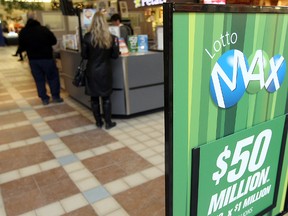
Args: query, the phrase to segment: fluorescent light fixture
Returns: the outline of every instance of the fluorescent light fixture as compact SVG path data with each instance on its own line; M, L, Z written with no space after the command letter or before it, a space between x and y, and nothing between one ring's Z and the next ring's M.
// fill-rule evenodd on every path
M18 2L22 2L35 3L51 3L51 0L18 0ZM4 0L8 2L12 0Z

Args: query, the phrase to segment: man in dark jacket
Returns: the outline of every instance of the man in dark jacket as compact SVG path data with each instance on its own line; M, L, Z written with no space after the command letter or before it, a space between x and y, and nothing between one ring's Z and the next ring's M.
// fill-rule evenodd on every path
M52 46L56 44L57 40L53 33L47 28L43 26L37 21L31 18L27 22L24 28L23 28L19 37L19 45L22 49L26 51L28 58L33 77L35 81L38 93L38 95L42 100L43 105L49 105L50 98L47 94L45 85L47 79L52 97L52 102L59 103L64 101L60 96L60 85L59 76L55 61L53 57L53 51Z

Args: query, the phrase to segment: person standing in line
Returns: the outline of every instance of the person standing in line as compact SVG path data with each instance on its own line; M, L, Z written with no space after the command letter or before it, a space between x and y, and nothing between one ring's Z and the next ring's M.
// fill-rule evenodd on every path
M33 15L30 15L25 26L21 31L21 33L19 36L19 45L23 51L26 51L28 57L32 75L35 81L37 89L38 95L41 98L43 105L48 105L50 102L50 98L47 94L46 86L46 80L47 80L50 90L52 97L52 103L60 103L64 101L60 96L60 84L59 75L55 60L53 57L53 50L52 46L56 44L57 40L54 34L47 28L43 26L37 21L34 19Z
M109 129L116 126L116 122L111 122L111 103L110 96L112 93L112 69L110 61L111 58L116 59L119 55L119 49L118 38L110 34L108 24L103 14L99 11L100 12L95 13L93 17L89 32L84 35L82 47L82 58L87 59L86 72L86 77L85 94L91 96L91 106L94 117L96 121L96 126L100 129L103 125L103 123L100 111L100 98L102 98L102 108L104 116L105 124L105 128Z

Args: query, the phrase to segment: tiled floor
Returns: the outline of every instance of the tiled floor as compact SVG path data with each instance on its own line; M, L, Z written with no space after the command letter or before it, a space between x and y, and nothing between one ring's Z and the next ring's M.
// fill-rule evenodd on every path
M160 112L128 119L116 119L117 127L110 130L99 129L95 128L93 117L90 111L67 96L63 90L64 103L43 106L37 97L35 87L27 61L18 62L16 58L11 56L15 51L17 47L0 47L0 187L0 216L56 216L60 215L71 216L165 216L164 199L164 132L163 112Z

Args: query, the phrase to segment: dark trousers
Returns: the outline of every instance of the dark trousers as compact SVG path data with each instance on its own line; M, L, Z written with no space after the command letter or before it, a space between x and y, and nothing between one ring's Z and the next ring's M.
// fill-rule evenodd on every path
M51 94L54 100L60 98L60 83L58 71L56 64L54 59L43 59L37 60L39 59L35 60L29 60L31 71L36 84L38 95L42 100L46 100L50 98L47 94L46 87L45 85L47 80L50 90Z
M19 55L20 59L23 60L22 50L19 45L16 52L16 55Z

